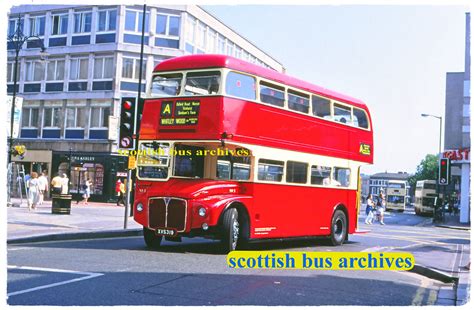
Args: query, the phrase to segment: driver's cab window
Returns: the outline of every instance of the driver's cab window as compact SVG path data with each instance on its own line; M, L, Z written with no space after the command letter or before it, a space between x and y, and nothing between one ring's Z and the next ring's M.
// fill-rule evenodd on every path
M203 178L204 174L204 156L202 156L204 148L195 146L176 144L174 150L175 154L174 159L174 176L188 177L193 178Z

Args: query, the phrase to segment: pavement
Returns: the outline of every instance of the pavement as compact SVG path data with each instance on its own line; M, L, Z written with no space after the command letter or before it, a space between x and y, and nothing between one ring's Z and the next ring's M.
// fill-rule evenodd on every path
M52 214L51 201L46 201L35 210L29 211L26 205L26 200L12 199L13 206L7 208L8 219L7 232L7 244L13 244L59 240L66 240L137 236L142 234L142 227L129 216L125 217L125 210L124 206L116 206L116 204L91 202L87 205L72 203L71 208L71 214ZM447 283L454 283L451 289L441 289L438 296L437 305L461 305L469 302L470 282L470 271L464 267L470 264L470 243L464 244L458 242L451 244L442 241L425 244L418 244L405 249L415 255L416 265L413 272ZM470 230L470 225L460 224L456 217L446 217L445 222L435 225L447 231ZM434 225L428 218L423 222L423 226ZM126 217L127 227L123 228ZM365 211L360 212L365 217ZM444 255L439 255L441 250Z
M26 200L12 198L13 206L7 208L8 223L7 228L7 243L11 244L16 243L36 242L41 241L97 238L138 235L142 233L142 227L133 220L133 217L127 217L127 228L124 230L125 214L125 207L110 203L103 203L89 202L88 205L72 203L70 214L52 214L52 210L51 201L45 201L44 204L37 206L36 210L29 211L26 204Z

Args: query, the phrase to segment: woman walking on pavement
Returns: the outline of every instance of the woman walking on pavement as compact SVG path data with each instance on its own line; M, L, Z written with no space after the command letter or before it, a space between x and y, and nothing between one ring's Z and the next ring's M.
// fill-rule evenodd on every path
M38 179L38 175L36 172L32 172L31 175L31 179L27 181L29 182L27 184L29 190L28 191L28 200L27 198L28 208L30 212L33 208L35 210L40 198L40 183Z
M375 208L373 200L372 194L369 194L368 198L367 196L366 214L367 216L365 222L367 224L372 224L374 217Z
M381 225L385 225L384 220L385 201L385 195L383 189L381 189L379 194L377 206L377 215L379 219Z

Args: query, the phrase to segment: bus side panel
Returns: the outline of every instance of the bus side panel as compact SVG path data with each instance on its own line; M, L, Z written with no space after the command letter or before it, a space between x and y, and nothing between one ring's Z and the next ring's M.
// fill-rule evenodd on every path
M310 236L321 235L329 235L332 215L336 206L343 205L347 208L349 219L349 232L354 233L356 225L356 208L357 190L352 190L299 186L277 185L271 184L255 183L253 192L254 198L254 210L252 210L251 228L251 238L276 238Z
M287 149L291 150L341 158L369 163L373 163L373 137L371 131L356 128L310 116L283 110L275 107L226 97L223 102L223 130L234 135L235 140L247 143Z

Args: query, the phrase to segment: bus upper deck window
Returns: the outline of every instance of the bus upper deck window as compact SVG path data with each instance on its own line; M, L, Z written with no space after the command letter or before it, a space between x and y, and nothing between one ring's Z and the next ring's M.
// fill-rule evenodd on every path
M312 96L312 103L313 115L327 119L331 119L331 107L330 100L328 99L316 96Z
M234 72L230 72L227 76L226 85L226 94L246 99L252 100L256 100L256 83L254 77Z
M220 71L209 71L205 72L188 72L186 76L186 83L184 88L185 92L185 95L213 95L218 93L220 84L221 76Z
M179 95L181 86L182 74L179 73L175 74L171 74L157 75L153 78L151 88L151 95L154 96L165 97L169 97Z
M309 113L309 96L304 94L298 93L294 91L289 91L288 94L288 105L289 109L305 113Z
M345 124L352 124L351 109L352 108L343 105L335 104L334 105L334 120Z
M369 128L367 116L364 110L356 108L355 107L353 111L354 119L354 125L358 126L359 127L368 129Z
M260 99L262 102L281 107L285 106L284 105L285 99L285 95L284 88L282 88L278 86L263 82L261 82L260 85Z

